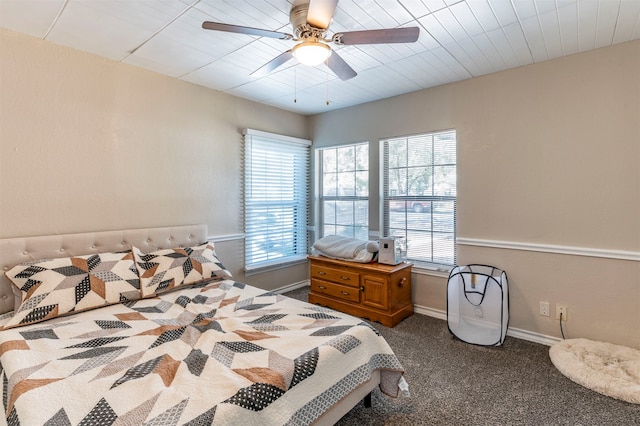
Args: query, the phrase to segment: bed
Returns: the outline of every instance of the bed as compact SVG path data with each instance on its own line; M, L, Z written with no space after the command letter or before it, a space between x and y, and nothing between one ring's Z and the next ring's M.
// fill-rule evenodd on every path
M0 281L0 368L5 416L0 416L0 423L30 425L84 425L333 424L375 388L393 397L406 388L401 365L389 346L373 327L360 319L234 281L207 240L207 225L184 226L7 239L0 240L0 266L22 290L2 274ZM76 304L41 302L55 292L38 295L53 272L65 277L57 286L62 301L71 293ZM170 274L179 269L185 286Z

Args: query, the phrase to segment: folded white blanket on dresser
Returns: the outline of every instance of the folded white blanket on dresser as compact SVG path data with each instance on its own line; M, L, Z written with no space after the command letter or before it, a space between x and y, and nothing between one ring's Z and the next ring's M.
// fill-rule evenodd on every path
M331 258L363 263L368 263L373 259L374 253L367 251L367 245L368 241L336 235L330 235L317 240L312 247L316 253Z

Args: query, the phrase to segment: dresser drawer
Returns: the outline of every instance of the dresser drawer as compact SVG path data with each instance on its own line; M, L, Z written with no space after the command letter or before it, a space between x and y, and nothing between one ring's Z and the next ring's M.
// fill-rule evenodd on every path
M317 279L312 279L310 292L320 293L325 295L352 302L359 302L359 289Z
M345 261L318 256L309 256L310 266L310 288L308 299L310 303L325 306L351 315L363 317L373 321L377 321L388 327L392 327L405 318L413 314L414 307L411 297L411 274L412 264L406 262L396 265L390 265L375 263L359 263Z
M319 265L315 265L311 264L311 279L319 279L353 287L359 288L359 273L336 269L331 268Z

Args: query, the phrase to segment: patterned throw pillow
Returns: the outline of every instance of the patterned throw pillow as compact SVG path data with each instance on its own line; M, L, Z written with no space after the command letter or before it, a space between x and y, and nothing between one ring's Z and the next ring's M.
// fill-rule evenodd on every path
M165 249L146 254L136 247L132 247L140 277L142 298L145 298L180 286L192 284L211 278L225 279L232 278L231 274L219 260L212 244L206 243L199 246L186 248Z
M63 315L130 300L140 299L140 282L131 251L120 253L106 253L26 262L16 266L4 273L21 292L21 302L14 315L3 327L8 328L35 323Z

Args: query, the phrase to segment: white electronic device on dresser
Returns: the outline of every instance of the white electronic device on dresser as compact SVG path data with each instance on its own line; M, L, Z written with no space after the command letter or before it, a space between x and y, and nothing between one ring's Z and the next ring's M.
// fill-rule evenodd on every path
M384 238L380 238L379 243L378 262L383 264L396 265L405 261L406 257L405 239L398 237L386 237Z

